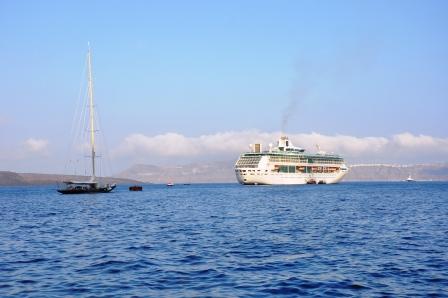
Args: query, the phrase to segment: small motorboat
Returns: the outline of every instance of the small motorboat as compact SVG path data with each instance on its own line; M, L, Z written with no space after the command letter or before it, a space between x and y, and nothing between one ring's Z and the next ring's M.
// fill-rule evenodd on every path
M167 187L171 187L175 185L174 184L173 182L170 182L166 184Z
M143 187L138 185L134 185L129 187L129 191L142 191L143 189Z
M410 174L409 177L404 181L409 182L414 182L417 180L414 180L411 176Z

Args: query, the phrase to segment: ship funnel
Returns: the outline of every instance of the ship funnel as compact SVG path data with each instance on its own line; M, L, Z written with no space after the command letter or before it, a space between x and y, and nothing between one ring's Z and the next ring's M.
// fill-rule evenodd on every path
M286 150L284 149L290 146L290 144L289 140L287 136L281 136L279 140L278 141L278 148L282 151Z
M258 144L255 144L254 151L256 153L260 153L262 150L262 146L259 142Z

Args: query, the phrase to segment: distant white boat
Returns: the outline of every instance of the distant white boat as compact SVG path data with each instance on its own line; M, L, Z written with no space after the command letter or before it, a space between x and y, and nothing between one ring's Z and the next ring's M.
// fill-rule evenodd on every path
M409 177L404 181L409 182L414 182L417 180L414 180L411 176L410 174Z

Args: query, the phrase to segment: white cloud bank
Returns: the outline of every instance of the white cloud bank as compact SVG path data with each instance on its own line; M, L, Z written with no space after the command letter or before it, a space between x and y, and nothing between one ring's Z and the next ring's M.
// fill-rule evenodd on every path
M48 141L43 139L29 138L24 142L25 148L28 152L35 153L45 153L48 147Z
M115 158L127 158L140 162L156 162L160 160L178 159L183 161L208 160L223 160L236 159L240 153L249 149L249 144L258 143L264 144L264 148L268 148L268 143L275 143L279 136L280 132L239 131L241 132L226 132L194 137L189 137L176 133L167 133L154 136L147 136L139 133L128 135L112 153ZM349 162L387 162L400 163L407 162L411 163L418 162L439 162L448 160L448 139L422 135L414 135L410 133L403 133L387 137L359 137L344 135L325 135L317 133L307 134L289 134L290 140L297 146L302 147L312 152L316 150L314 145L318 144L323 151L341 154Z

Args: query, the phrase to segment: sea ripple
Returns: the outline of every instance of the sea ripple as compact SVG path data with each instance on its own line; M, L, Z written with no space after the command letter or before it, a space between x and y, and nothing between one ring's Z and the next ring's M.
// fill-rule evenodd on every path
M168 188L161 185L144 185L144 192L128 192L124 186L109 194L64 196L56 193L54 187L0 187L0 297L45 297L77 296L88 297L108 296L157 297L285 297L312 296L323 297L350 296L447 297L448 284L448 183L419 183L342 183L337 185L281 186L242 186L233 184L179 185Z

